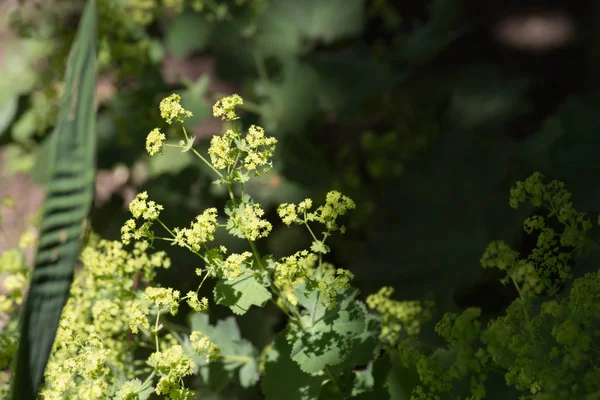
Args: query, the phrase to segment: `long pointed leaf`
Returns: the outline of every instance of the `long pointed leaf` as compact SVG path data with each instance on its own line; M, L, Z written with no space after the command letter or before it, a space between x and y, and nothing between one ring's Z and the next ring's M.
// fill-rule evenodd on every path
M39 229L40 237L27 299L21 314L21 334L12 383L12 399L17 400L35 400L44 379L44 373L51 351L63 308L67 300L81 246L82 223L89 213L94 191L95 161L95 101L97 20L95 0L88 0L75 39L70 51L65 77L65 90L52 143L54 156L48 166L52 177L47 187L46 197Z

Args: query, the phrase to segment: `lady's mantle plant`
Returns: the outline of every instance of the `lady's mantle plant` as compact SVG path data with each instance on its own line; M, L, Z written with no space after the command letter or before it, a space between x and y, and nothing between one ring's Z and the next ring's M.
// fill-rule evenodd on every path
M159 156L167 145L194 154L216 174L215 184L226 187L229 198L224 210L207 208L185 227L173 227L161 219L162 206L151 200L147 192L139 193L129 206L132 218L123 223L120 242L92 238L80 256L83 268L78 272L61 321L40 397L44 399L144 399L157 396L168 399L193 399L198 397L191 377L196 375L206 388L222 387L234 379L244 388L259 384L268 399L393 398L407 394L412 399L482 399L491 393L488 387L498 376L505 384L493 391L513 389L525 399L600 399L600 369L598 365L600 313L600 276L597 272L575 280L566 292L561 290L573 276L569 266L574 251L593 245L587 235L592 225L586 216L575 211L561 182L543 183L541 174L534 174L511 191L511 207L527 202L547 210L547 216L535 216L525 220L525 231L538 234L537 247L525 258L502 242L492 242L482 257L482 266L498 268L506 273L505 283L514 285L519 295L503 316L483 326L477 309L468 309L462 314L446 314L434 330L449 343L447 348L426 349L417 339L422 323L431 319L432 304L414 301L400 302L392 300L393 288L385 287L362 303L351 285L353 274L326 262L329 236L346 231L339 219L356 207L351 199L336 191L329 192L320 206L308 198L298 204L281 204L277 211L284 225L303 225L312 239L311 247L279 259L259 253L257 242L270 234L272 227L262 207L245 192L244 183L270 170L277 141L257 125L243 131L235 108L244 101L235 94L216 102L212 112L226 123L224 135L212 137L207 158L196 151L183 123L192 114L181 106L179 96L174 94L161 101L160 112L167 124L181 124L184 140L171 144L158 127L147 135L146 148L151 156ZM16 316L21 303L29 270L21 250L33 241L27 236L20 247L4 253L0 263L1 283L0 310L14 318L0 333L0 397L5 397L9 379L8 369L16 349ZM270 301L287 316L287 326L262 350L242 338L234 316L210 325L207 312L211 304L227 305L236 316L246 313L252 306L262 307ZM202 260L203 268L196 269L199 282L197 289L184 294L174 288L157 286L154 281L157 269L172 267L165 252L151 250L158 239L186 249ZM236 254L214 241L218 229L247 242L247 250ZM188 328L171 323L169 317L177 314L183 301L193 310ZM201 288L208 278L216 280L212 300L198 295ZM555 232L547 222L554 217L564 228ZM405 376L417 377L412 384Z

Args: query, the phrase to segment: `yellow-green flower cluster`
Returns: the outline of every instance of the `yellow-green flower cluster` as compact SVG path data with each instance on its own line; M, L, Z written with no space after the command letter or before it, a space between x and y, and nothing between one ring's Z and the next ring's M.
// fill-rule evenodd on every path
M107 364L116 355L107 349L97 333L93 332L86 333L76 332L72 324L76 322L68 315L63 314L55 344L54 353L49 362L45 372L46 384L41 393L43 398L54 399L61 399L66 393L76 398L102 399L108 389L110 380L109 376L110 370ZM57 355L61 356L59 362Z
M225 97L222 99L217 101L213 106L213 113L214 117L220 117L224 120L233 121L239 119L239 116L235 112L235 106L243 104L243 99L237 94L232 94L232 95Z
M175 13L180 13L184 10L185 2L184 0L163 0L163 4L165 8L171 10Z
M158 204L153 201L147 201L148 197L148 194L145 190L144 192L138 193L135 199L130 202L129 209L135 219L142 218L145 220L151 221L157 219L163 209L163 206Z
M289 226L293 223L300 224L306 222L306 212L312 208L312 199L306 199L297 205L290 203L283 203L279 206L277 211L283 223ZM299 215L303 217L301 219Z
M179 305L180 296L180 292L171 288L165 288L147 287L144 293L143 298L153 303L159 311L160 310L167 309L173 316L177 313Z
M144 329L149 330L150 328L148 317L150 310L139 302L131 302L131 303L126 313L129 315L129 327L133 334L137 334L139 331L139 327L142 327Z
M571 193L566 190L563 182L554 180L547 184L543 182L544 176L537 171L524 181L517 182L516 187L510 189L510 202L511 207L516 208L521 204L528 201L536 207L546 207L550 212L549 216L555 216L565 227L585 232L592 228L591 221L583 213L579 213L574 209L571 200ZM577 240L572 243L563 243L564 246L578 246Z
M235 253L230 255L222 262L221 267L221 274L229 280L234 280L244 273L248 268L247 266L248 260L252 258L252 253L247 251L240 254Z
M143 390L143 386L141 380L137 379L133 379L125 382L119 389L116 396L116 400L135 400L139 398L138 395Z
M326 203L318 208L314 213L309 213L307 217L309 221L315 221L325 225L329 231L334 231L338 229L343 233L345 230L344 226L337 228L336 219L340 216L345 215L348 211L353 209L356 207L354 202L348 197L343 195L337 191L332 191L326 194Z
M121 239L124 245L129 245L132 239L137 240L144 238L148 238L152 237L152 233L151 229L152 223L151 221L147 221L142 224L139 228L137 227L134 219L128 219L121 228Z
M201 299L198 298L198 294L197 293L193 291L189 291L186 296L187 303L194 311L199 312L204 312L208 310L208 300L205 296Z
M22 234L19 240L18 247L22 249L28 248L32 248L35 244L36 240L36 235L32 232L29 230Z
M161 116L168 124L172 124L173 120L183 123L185 119L191 117L192 113L184 109L180 104L181 98L178 94L173 94L161 100L159 108L160 108Z
M234 214L231 218L234 225L238 227L246 239L254 241L260 238L267 237L272 229L271 223L261 218L264 214L264 211L259 204L246 204L242 213Z
M236 161L238 152L237 148L233 146L233 141L239 138L239 133L229 128L222 136L214 135L211 140L208 152L211 159L211 163L217 170L222 170L234 165Z
M296 210L297 205L289 203L283 203L278 207L277 211L279 216L282 220L283 223L289 226L293 223L298 223L302 222L298 220L298 216Z
M256 176L269 171L272 167L271 159L273 155L277 141L274 137L266 137L263 128L255 125L252 125L249 129L245 139L245 146L246 156L244 159L244 167L249 171L254 171Z
M148 238L152 240L154 237L151 229L153 221L159 218L160 213L163 209L163 206L152 201L148 201L148 195L146 191L138 193L135 199L130 202L129 209L135 219L141 218L146 220L139 228L137 227L134 219L128 219L121 228L121 239L124 244L129 244L132 239L138 240L142 238Z
M25 258L20 248L14 248L3 252L0 256L0 313L11 313L17 310L15 309L22 304L25 288L29 278L29 269L25 262Z
M515 208L527 201L536 207L542 207L548 210L548 218L557 218L564 228L562 232L553 230L547 223L545 218L538 215L528 218L524 223L524 229L529 234L537 233L537 245L525 261L521 260L521 263L528 262L532 264L534 268L528 267L528 270L535 269L541 280L551 296L555 294L566 280L571 278L570 262L573 256L571 252L562 252L560 247L571 247L576 250L588 243L587 232L593 227L590 219L583 213L576 212L570 199L571 195L565 188L564 183L556 180L547 184L543 183L543 174L535 173L522 182L517 182L516 187L511 189L510 196L510 205ZM539 290L534 292L539 294Z
M148 365L154 368L157 373L160 377L155 389L156 393L164 395L171 399L194 399L196 394L182 386L183 377L192 375L195 365L191 357L184 353L182 346L178 345L174 345L166 349L152 353L148 360Z
M236 168L244 169L248 172L253 172L255 176L259 176L272 168L272 158L277 140L273 137L266 136L263 128L255 125L252 125L243 139L240 133L229 128L222 136L213 136L208 152L211 159L211 163L214 168L218 170L222 170L228 168ZM241 160L242 164L237 167L238 160Z
M51 357L45 373L46 383L43 389L43 398L52 399L74 398L89 399L105 399L110 386L116 384L114 376L108 366L110 365L122 371L127 379L133 378L134 372L133 358L135 342L128 339L133 324L136 330L138 325L148 329L149 325L146 316L149 312L137 300L136 283L141 275L150 280L154 279L156 268L166 268L171 265L163 252L147 254L148 244L138 242L130 252L125 251L121 242L100 240L82 250L81 258L84 268L76 274L69 298L62 315Z
M188 246L195 251L199 251L202 245L214 240L214 234L217 228L217 222L218 212L216 208L208 208L201 215L196 216L195 220L191 223L190 228L176 228L172 231L175 233L174 243L182 247Z
M518 253L510 248L504 241L494 241L489 244L480 261L483 268L497 268L507 273L506 278L502 279L503 283L510 282L515 285L519 291L521 296L525 297L540 294L544 287L544 283L536 269L534 263L528 260L523 260L518 258Z
M154 11L158 5L156 0L130 0L125 3L125 6L130 14L133 22L139 25L146 26L150 24L154 19Z
M338 295L343 293L346 289L350 288L350 281L355 277L350 271L339 268L337 269L332 265L328 263L322 263L321 266L323 273L321 277L317 278L316 287L320 294L320 300L323 305L329 309L335 308L337 304L337 299Z
M294 223L301 224L312 221L324 224L329 232L340 230L341 234L345 232L345 227L337 225L336 221L338 217L344 215L350 210L354 209L356 206L353 200L337 191L332 191L326 194L326 200L325 204L319 207L313 212L308 212L312 207L312 200L307 199L297 205L288 203L281 204L278 208L278 213L283 222L287 225Z
M19 273L23 271L26 267L25 262L25 258L21 250L17 248L13 248L5 251L0 255L0 273Z
M282 258L275 263L274 280L274 285L279 289L281 298L277 298L277 303L284 308L284 300L295 306L298 304L298 300L294 292L295 288L299 283L304 281L313 274L318 260L318 256L306 250L302 250L290 256Z
M198 331L193 331L190 336L190 340L192 348L199 354L206 356L207 361L212 361L217 360L220 356L220 351L219 347L215 344L211 342L207 336Z
M390 287L382 287L378 293L368 296L366 301L369 308L375 310L381 314L382 320L382 330L380 334L380 339L385 342L394 344L397 341L402 330L405 330L407 334L412 336L419 334L422 323L431 318L431 304L425 304L425 307L420 301L398 301L391 299L394 289Z
M161 155L165 146L166 138L165 134L161 132L159 128L154 128L148 135L146 139L146 149L150 156L156 155L157 154Z
M318 259L317 255L306 250L302 250L290 256L282 258L275 264L275 281L279 286L288 283L293 285L301 279L311 276Z

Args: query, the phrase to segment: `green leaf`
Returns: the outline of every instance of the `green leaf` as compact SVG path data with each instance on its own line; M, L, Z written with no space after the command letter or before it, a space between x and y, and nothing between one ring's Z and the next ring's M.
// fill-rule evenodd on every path
M194 126L212 117L212 107L205 98L210 82L210 76L207 74L203 74L194 82L189 86L187 90L181 93L181 102L187 110L191 111L193 115L187 121L185 125Z
M17 400L34 400L43 382L44 372L53 344L64 304L67 300L81 244L80 240L83 224L92 203L95 178L95 111L97 18L95 0L89 0L86 5L67 62L64 91L57 124L54 131L52 143L55 147L53 163L46 166L51 172L52 178L48 185L39 230L39 240L27 300L21 312L21 334L12 383L12 399Z
M14 123L12 128L11 135L15 142L22 144L26 144L29 143L36 132L36 121L35 112L32 108L21 115L19 119Z
M193 164L195 157L189 152L182 153L181 149L174 147L165 147L162 155L156 155L151 157L148 162L148 172L150 177L157 177L166 174L176 175L189 166Z
M311 245L311 250L316 253L318 253L327 254L330 250L329 246L328 246L324 243L321 241L313 241Z
M376 382L383 383L383 387L387 389L390 400L410 400L413 389L420 384L420 378L414 367L410 369L403 366L397 352L393 351L388 353L375 364L375 371L379 373L379 379L376 375Z
M365 21L364 11L365 7L365 0L306 0L301 2L293 0L274 0L269 5L258 24L258 30L256 40L257 46L264 55L271 55L290 56L308 51L314 43L321 41L326 43L360 34L363 29Z
M249 308L253 305L261 307L272 297L271 294L257 278L253 272L249 271L232 281L225 279L219 280L214 289L215 303L227 306L236 314L241 315L247 312Z
M220 381L224 378L229 379L232 377L234 371L239 368L239 378L240 382L243 387L249 387L255 385L259 379L259 375L257 359L257 352L253 345L248 341L242 338L238 326L234 317L229 317L226 319L218 321L216 325L210 325L208 314L196 313L191 316L191 327L192 331L199 331L208 336L209 340L219 346L220 350L222 356L236 358L233 360L227 360L226 357L222 363L207 363L204 357L194 356L195 361L200 367L200 372L204 379L214 387L220 387L217 385L213 385L212 378L217 377Z
M3 166L6 172L10 174L29 171L36 163L36 153L25 150L22 146L15 144L8 144L3 147Z
M265 98L261 114L261 124L268 131L275 132L279 135L300 132L305 128L309 120L319 112L319 106L317 94L319 88L318 77L310 65L293 62L289 62L284 66L282 83L261 82L257 83L257 92L262 94Z
M595 133L600 127L597 110L600 105L600 92L587 96L570 96L555 116L550 118L540 131L526 139L521 145L521 158L530 165L531 169L538 170L550 178L563 181L570 191L576 194L575 206L587 210L597 208L597 200L600 193L599 177L600 167L597 161L597 149L600 144L600 137Z
M391 353L387 353L370 364L367 369L357 373L357 378L354 383L353 395L352 399L359 400L383 399L398 400L410 400L412 390L419 382L419 378L415 371L410 371L402 366L396 352Z
M355 371L355 378L353 382L352 393L353 396L356 396L360 394L372 392L375 384L375 380L373 376L373 364L369 363L366 369L357 371Z
M381 331L381 326L380 319L374 315L367 312L366 308L363 303L357 302L355 303L362 308L366 316L365 321L365 329L361 335L359 336L350 353L341 365L342 368L352 368L356 366L367 365L378 357L381 347L379 339L379 335Z
M24 94L31 90L39 78L35 65L37 60L49 54L54 48L53 44L49 41L22 38L15 35L15 39L3 38L2 61L0 68L0 73L2 77L0 80L0 104L5 104L17 95Z
M0 104L0 136L5 132L10 125L14 118L17 112L18 106L18 96L14 96L14 97L7 99L4 103Z
M264 376L261 383L261 388L267 400L277 400L281 399L292 400L314 400L318 395L324 378L312 376L303 372L296 363L290 359L291 348L285 338L285 332L282 332L276 336L274 341L265 355L264 370Z
M458 0L435 0L432 4L431 18L429 22L418 29L410 37L403 45L398 57L403 64L408 67L415 66L425 63L431 60L444 49L466 32L463 15L463 4Z
M355 293L347 292L334 310L327 310L318 299L318 291L314 290L307 294L305 285L301 285L296 288L295 293L300 304L309 311L301 318L303 328L293 327L288 338L292 346L291 358L298 363L302 371L314 375L320 374L326 366L332 366L342 363L351 353L354 347L360 343L362 334L365 330L365 309L361 304L353 300Z
M143 390L138 393L138 400L145 400L149 399L152 394L154 393L155 389L154 387L150 386L149 387Z
M307 61L316 74L318 82L317 87L317 94L322 110L339 112L352 118L364 110L365 103L373 96L377 96L399 81L401 77L400 73L392 69L382 62L360 51L337 54L328 53L311 55ZM364 79L367 75L370 79Z
M260 377L258 364L256 359L253 358L247 362L240 368L239 375L240 384L246 388L253 386L258 382Z
M165 36L165 47L172 55L179 58L183 58L196 51L204 49L209 39L213 29L213 25L207 21L205 17L198 13L186 12L188 13L182 13L173 18L167 26L168 26Z

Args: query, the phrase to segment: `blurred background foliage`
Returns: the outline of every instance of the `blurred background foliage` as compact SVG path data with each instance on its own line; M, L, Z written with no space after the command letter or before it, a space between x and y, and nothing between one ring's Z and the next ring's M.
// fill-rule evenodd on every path
M418 2L391 0L100 0L98 108L99 172L92 228L103 237L117 238L130 200L138 191L148 190L152 199L165 206L165 220L180 226L207 207L223 205L225 195L213 187L209 169L177 150L152 159L143 151L146 134L160 124L158 101L173 92L181 94L183 106L195 114L188 124L199 150L207 148L210 136L221 132L221 126L211 115L211 106L219 97L236 92L244 97L243 124L258 123L279 140L275 170L247 188L275 217L274 208L280 203L320 197L333 187L355 198L359 207L348 222L350 230L333 244L333 264L352 270L365 295L385 284L395 287L398 299L435 299L440 313L478 305L487 316L497 315L516 295L480 268L479 257L490 240L503 239L526 255L536 240L523 234L522 221L534 209L514 211L508 205L509 187L538 169L549 178L563 180L574 193L574 206L595 216L600 210L600 165L596 160L600 145L600 52L600 1L509 1L437 0ZM4 176L25 171L38 185L45 183L45 144L55 121L65 60L83 4L81 0L17 1L3 11L0 63L0 139ZM263 247L278 256L289 254L308 244L304 233L277 225ZM185 290L196 286L194 271L197 261L183 251L169 249L176 267L162 279ZM241 320L263 318L262 332L251 332L255 323L240 321L246 335L263 342L274 317L256 310ZM597 253L576 259L578 276L599 260ZM222 237L232 251L244 244Z

